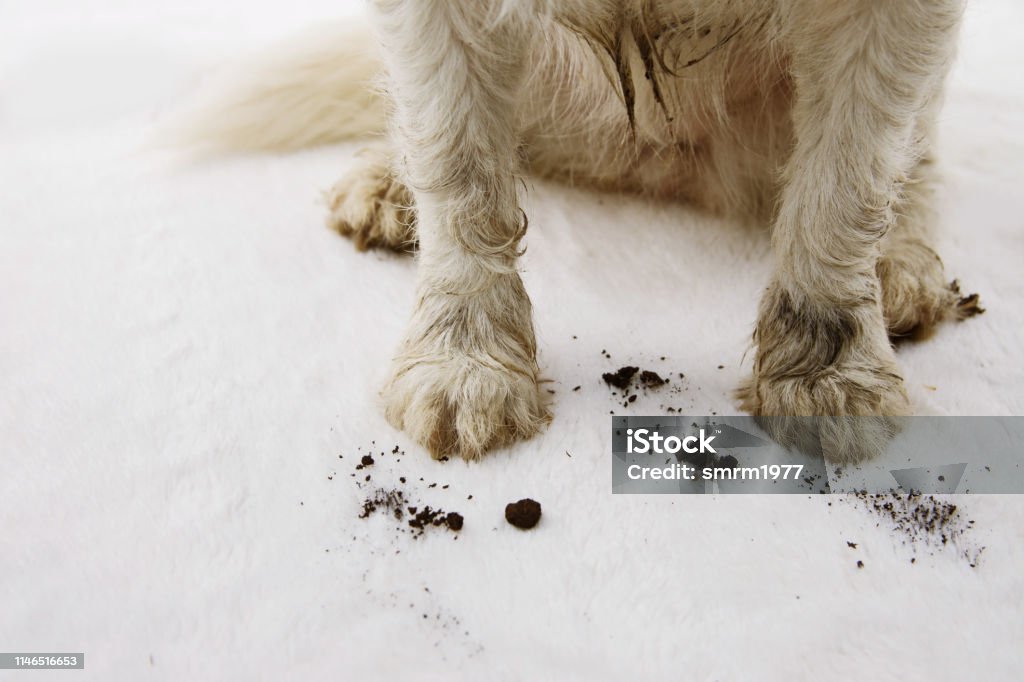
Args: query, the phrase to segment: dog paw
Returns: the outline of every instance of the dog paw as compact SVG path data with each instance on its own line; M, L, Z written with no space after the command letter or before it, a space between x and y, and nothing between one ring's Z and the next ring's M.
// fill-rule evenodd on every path
M839 463L854 463L874 458L884 451L892 437L901 430L901 417L912 414L902 379L888 367L860 365L844 366L826 367L808 376L767 378L754 376L741 386L738 393L742 408L754 416L761 427L782 447L793 448L812 456L822 455L828 460Z
M544 393L540 390L535 371L516 372L489 358L477 358L457 354L448 356L403 357L398 360L392 377L382 393L388 421L426 447L435 459L457 455L467 460L477 460L488 451L535 435L550 419Z
M416 246L415 214L412 193L394 177L387 155L377 149L367 149L361 154L357 166L328 191L325 198L329 209L327 223L330 228L351 239L358 250L363 251L372 248L385 248L401 252L412 252Z
M947 283L943 265L937 254L922 241L906 239L894 241L885 247L876 267L881 287L881 298L884 316L889 333L894 336L925 332L946 319L964 319L985 311L979 305L979 295L962 296L958 282Z
M880 454L899 428L899 418L912 412L877 305L823 308L796 300L788 293L776 287L765 296L755 336L758 346L752 375L736 392L743 409L757 418L771 437L784 447L794 447L810 455L821 454L835 462L859 462Z

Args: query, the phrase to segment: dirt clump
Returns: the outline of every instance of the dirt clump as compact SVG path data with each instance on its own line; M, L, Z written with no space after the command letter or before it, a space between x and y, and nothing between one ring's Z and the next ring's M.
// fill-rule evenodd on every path
M657 373L651 370L643 370L640 374L639 379L642 384L649 387L656 387L661 386L667 383L667 379L663 378Z
M464 524L464 517L456 512L446 512L442 509L435 509L425 505L421 510L416 507L408 507L408 511L412 517L407 524L414 530L413 537L421 537L429 527L444 527L454 532L460 531Z
M507 522L516 527L523 530L531 529L536 526L540 519L542 511L540 503L527 497L516 502L507 504L505 510L505 517Z
M634 366L624 366L614 372L610 372L602 374L602 379L609 385L622 390L626 390L630 385L634 376L640 369Z
M449 529L453 531L458 531L462 529L464 522L464 517L460 514L456 512L449 512L446 517L445 521Z

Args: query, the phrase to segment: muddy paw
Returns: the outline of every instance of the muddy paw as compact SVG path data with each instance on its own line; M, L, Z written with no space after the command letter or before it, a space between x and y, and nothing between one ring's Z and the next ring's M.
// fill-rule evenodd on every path
M361 153L358 164L325 195L329 210L327 225L344 236L350 237L358 250L363 251L372 248L385 248L401 252L410 252L416 247L415 213L411 192L394 177L388 157L384 152L376 149L368 149Z
M876 267L881 287L883 313L889 333L896 337L911 334L925 337L940 322L946 319L964 319L984 311L978 305L978 295L962 296L957 282L947 283L942 262L938 255L920 239L894 239L886 244Z
M910 414L909 403L878 306L817 306L776 286L769 289L762 303L755 339L758 346L751 378L737 392L743 409L760 419L768 433L782 445L797 448L810 455L821 454L833 461L852 462L871 458L882 452L897 427L896 417Z
M392 377L383 392L386 417L393 426L404 431L429 450L433 457L458 456L468 460L478 459L489 450L535 435L550 419L543 392L539 388L535 374L514 372L495 362L463 355L444 357L425 356L398 360Z
M859 371L848 371L852 376L843 376L844 369L838 368L818 376L746 383L738 392L743 408L751 413L770 437L784 447L798 450L810 456L822 456L836 463L855 463L871 459L884 452L893 436L901 430L901 416L910 414L910 408L902 381L898 376L868 372L866 376L858 376Z

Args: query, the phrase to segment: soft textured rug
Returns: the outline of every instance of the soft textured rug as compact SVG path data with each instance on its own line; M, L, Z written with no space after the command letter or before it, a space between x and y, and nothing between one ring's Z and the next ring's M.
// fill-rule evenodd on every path
M362 253L324 228L319 196L350 163L357 144L299 153L169 165L146 145L152 130L219 66L308 25L360 9L336 2L40 2L0 4L0 650L86 652L85 672L48 674L79 679L505 679L510 680L1019 679L1024 625L1024 499L977 495L952 499L974 524L955 545L916 543L856 500L808 496L726 497L613 496L611 492L609 411L626 412L599 375L628 363L678 377L674 389L640 395L629 413L732 413L758 296L769 275L767 235L680 208L532 183L526 199L531 226L523 270L535 304L541 366L553 382L555 419L545 434L473 464L436 462L384 422L375 393L412 302L413 260ZM981 295L988 313L898 350L918 414L1024 414L1022 349L1024 110L1024 5L1014 0L972 2L943 120L942 252L950 274ZM421 533L381 511L360 519L368 493L377 488L404 488L410 504L458 511L466 521L459 534L431 525ZM523 496L543 503L542 524L528 533L504 523L504 505ZM376 463L355 469L368 451Z

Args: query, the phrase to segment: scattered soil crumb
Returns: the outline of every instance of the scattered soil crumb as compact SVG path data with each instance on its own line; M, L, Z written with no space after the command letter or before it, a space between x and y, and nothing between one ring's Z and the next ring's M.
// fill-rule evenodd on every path
M852 497L882 520L878 523L886 522L901 539L904 545L923 548L941 549L950 546L955 547L972 568L976 568L985 547L972 543L968 535L976 523L967 517L957 505L931 495L894 493L877 493L857 492Z
M380 489L374 492L364 503L359 518L367 518L377 511L382 510L389 511L393 514L395 518L401 520L404 514L403 510L406 500L404 493L400 490L395 489L391 490Z
M650 370L645 370L640 373L640 380L645 386L654 387L660 386L666 383L668 381L655 372Z
M361 466L365 467L372 466L375 462L373 458L369 455L363 455L360 461Z
M628 388L634 375L639 371L639 368L634 366L623 366L615 372L604 373L602 377L605 382L614 387L624 390Z
M525 530L535 527L539 521L541 516L541 504L529 498L525 498L513 503L507 504L505 510L505 517L508 523L518 528Z
M446 512L441 509L433 509L428 505L419 510L415 507L409 507L408 512L414 517L409 520L408 525L414 529L413 537L421 537L429 527L445 527L453 532L457 532L462 529L464 522L462 515L456 512Z
M651 390L660 388L669 383L669 379L663 377L653 370L643 370L635 366L624 366L615 371L601 374L603 381L612 387L621 390L623 398L630 402L634 400L633 396L627 394L634 381L642 388Z

